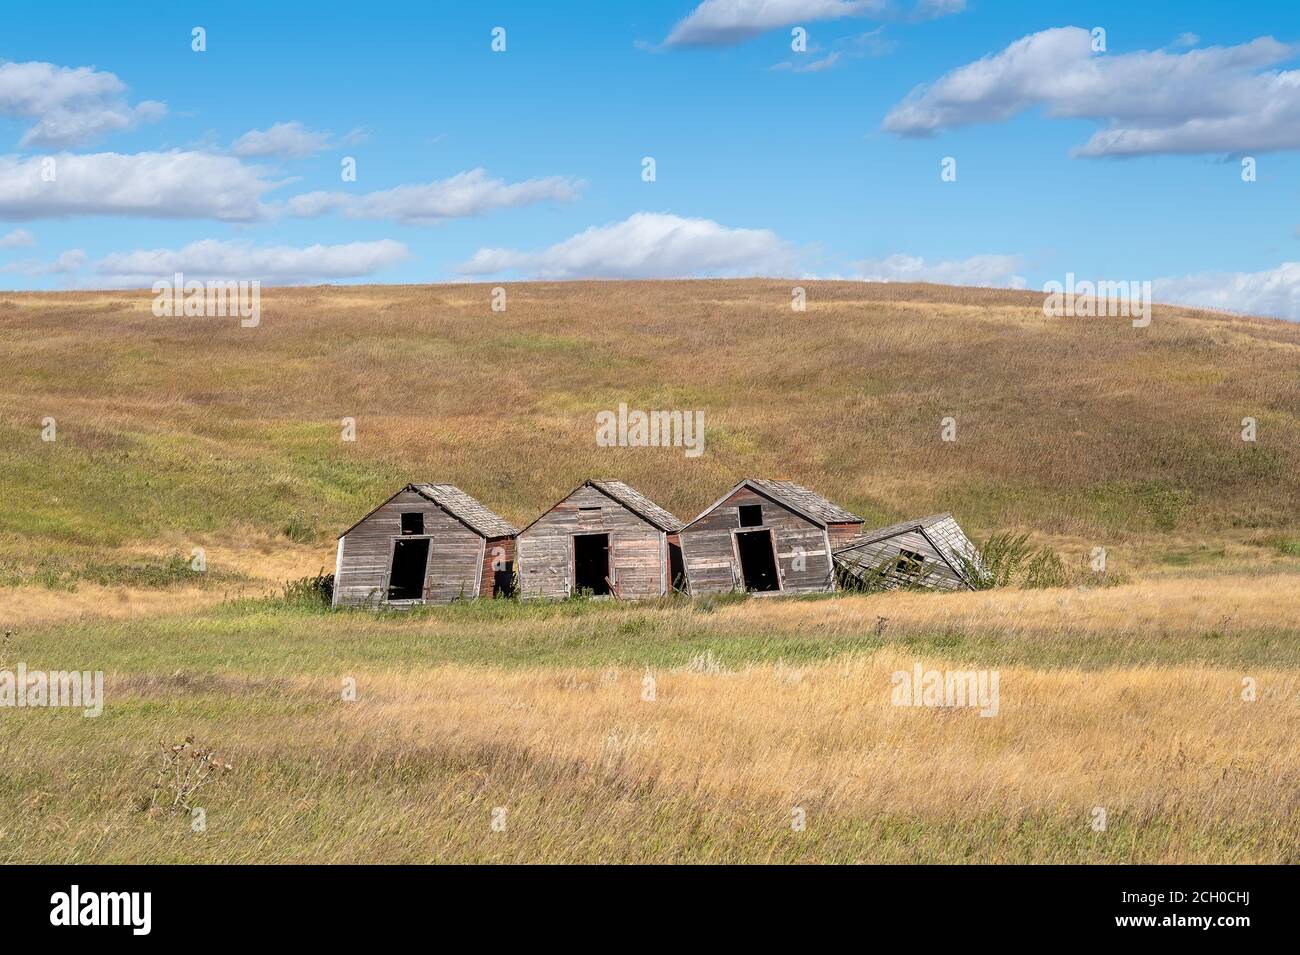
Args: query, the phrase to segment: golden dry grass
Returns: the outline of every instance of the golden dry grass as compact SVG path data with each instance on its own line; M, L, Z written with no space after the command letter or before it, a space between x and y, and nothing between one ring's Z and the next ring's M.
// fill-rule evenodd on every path
M808 666L753 666L727 672L655 669L656 700L643 700L644 671L615 668L505 671L460 667L356 673L357 702L341 700L342 680L240 677L116 677L109 691L114 706L97 722L26 711L5 741L16 761L0 778L0 857L7 861L1081 861L1297 861L1300 804L1294 784L1300 763L1294 723L1296 684L1282 671L1258 671L1259 700L1242 701L1240 674L1207 668L1135 669L1087 673L1000 668L1000 713L984 719L971 710L894 707L889 697L894 670L967 668L949 660L883 651ZM194 835L185 816L154 818L132 808L150 778L148 739L196 733L237 765L233 776L202 795L209 831ZM489 828L496 809L506 809L506 832ZM1092 829L1096 807L1106 809L1106 830ZM796 807L806 812L806 830L790 826Z
M297 517L320 544L407 479L456 482L521 525L589 475L620 475L681 516L691 517L743 473L796 478L878 522L947 509L978 534L1012 525L1112 545L1141 532L1265 530L1295 534L1295 501L1300 498L1300 325L1161 307L1149 329L1135 329L1123 320L1045 318L1033 293L838 282L808 282L808 312L792 313L788 283L753 281L510 284L508 312L492 313L487 285L267 289L257 330L218 319L156 319L147 293L10 294L0 301L1 358L11 372L0 386L0 427L13 451L0 480L10 504L0 516L0 550L19 548L18 539L113 547L173 533L210 539L279 531ZM701 409L706 413L705 454L689 460L677 449L607 449L594 445L594 414L622 403L641 408ZM56 417L61 437L53 446L38 441L40 419ZM338 440L343 416L357 418L358 442ZM940 418L958 421L957 443L939 441ZM1257 443L1239 440L1244 415L1260 423ZM79 506L87 489L97 491L95 509Z
M736 672L655 671L656 701L642 700L643 673L613 671L542 671L486 676L481 672L447 667L419 676L367 675L360 683L361 702L342 725L413 745L471 748L506 739L540 762L578 764L626 783L650 783L690 797L859 815L900 814L966 819L1013 810L1074 814L1083 825L1093 805L1144 817L1175 807L1208 823L1238 816L1271 819L1295 827L1300 801L1292 782L1300 770L1300 747L1293 720L1296 688L1282 672L1263 672L1256 677L1266 689L1291 691L1255 704L1242 702L1240 674L1196 669L1143 669L1088 673L1001 668L999 715L980 718L975 710L897 707L890 703L891 675L920 663L927 669L970 669L961 664L888 652L815 665L747 668Z
M0 585L0 626L17 630L11 650L32 665L106 669L111 693L103 718L39 710L9 711L0 722L0 861L1296 861L1300 570L1300 325L1163 307L1141 331L1122 320L1046 319L1031 292L808 282L808 312L792 314L783 281L510 284L507 313L490 312L488 286L266 289L261 324L153 318L147 293L6 294L0 302L0 436L0 576L28 581L49 567L76 589ZM950 509L973 535L1023 527L1076 563L1098 545L1129 583L1117 587L631 607L459 606L397 619L225 600L333 565L333 536L408 479L454 482L521 526L587 476L619 476L687 519L745 474L797 479L878 523ZM230 755L238 771L208 795L209 832L134 811L157 740L193 734ZM999 716L889 706L889 675L920 660L937 668L1000 670ZM705 453L595 447L594 415L619 405L705 410ZM146 587L95 583L85 568L189 553L197 545L227 583ZM58 419L58 442L38 441L43 416ZM339 441L341 417L357 418L358 442ZM938 440L944 415L958 419L958 442ZM359 702L339 700L343 677L358 679ZM1239 440L1244 415L1258 419L1258 442ZM488 829L495 806L510 810L505 834ZM639 698L647 667L657 679L655 703ZM1107 832L1090 829L1092 807L1108 809ZM794 805L808 810L807 831L790 830ZM1241 700L1242 678L1258 681L1258 701Z

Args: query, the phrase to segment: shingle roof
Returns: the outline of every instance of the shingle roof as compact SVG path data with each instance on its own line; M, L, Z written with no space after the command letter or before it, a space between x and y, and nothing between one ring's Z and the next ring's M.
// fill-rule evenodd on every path
M642 494L621 481L611 480L590 480L590 484L637 514L661 530L671 533L681 530L683 522L669 512L657 505Z
M438 505L479 533L488 538L514 536L518 530L478 501L455 486L448 484L412 484L412 488Z
M861 532L852 540L839 549L856 546L877 541L916 529L925 529L949 520L953 520L951 513L938 513L921 518L909 520L886 526Z
M759 479L747 479L745 482L776 500L821 524L842 523L860 523L864 520L816 493L790 481Z

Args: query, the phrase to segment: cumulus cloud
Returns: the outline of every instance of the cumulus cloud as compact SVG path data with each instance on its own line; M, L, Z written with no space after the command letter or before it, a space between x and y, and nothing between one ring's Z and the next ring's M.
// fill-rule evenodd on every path
M72 154L64 153L49 157L0 156L0 218L18 221L84 215L108 215L175 219L208 218L229 221L249 221L265 215L261 195L278 185L263 178L261 171L232 157L192 151Z
M243 134L232 144L231 151L234 155L244 157L265 157L302 158L332 147L330 133L312 130L297 121L276 123L266 130L251 130Z
M86 261L86 254L83 250L75 249L64 252L54 262L43 262L35 260L22 260L6 264L0 271L19 274L29 277L42 277L52 275L70 275L78 271Z
M115 74L90 67L67 68L44 62L0 62L0 115L11 119L35 121L19 141L22 147L59 148L79 146L109 133L129 129L142 122L154 121L166 114L165 104L146 100L131 106L126 99L126 87Z
M469 260L456 268L464 275L490 275L510 272L548 279L581 278L662 278L706 276L785 275L797 271L794 249L770 230L730 228L711 220L645 212L634 214L624 221L593 227L551 247L533 252L499 248L482 248Z
M883 130L905 136L924 136L961 125L1001 121L1038 105L1051 117L1094 120L1105 124L1075 154L1092 157L1174 153L1265 151L1300 147L1300 72L1264 69L1293 57L1298 49L1265 36L1237 46L1196 49L1181 53L1160 50L1111 55L1094 53L1089 31L1076 27L1048 29L1019 39L1002 51L956 69L930 84L917 87L884 118Z
M15 248L29 246L35 244L35 239L33 235L25 230L21 229L16 229L0 238L0 248Z
M1017 273L1024 263L1019 256L994 254L977 255L966 259L928 262L923 258L898 253L883 258L864 260L854 264L855 277L865 281L888 282L923 282L967 286L1025 288L1026 279Z
M884 0L705 0L674 27L665 41L666 46L711 46L734 45L773 29L806 23L865 15L882 11L885 6Z
M1285 262L1273 269L1256 272L1207 272L1157 279L1153 284L1153 294L1157 301L1212 308L1229 311L1277 317L1292 321L1300 321L1300 262Z
M341 192L312 192L293 197L285 203L288 213L293 216L310 218L334 212L356 219L389 219L408 224L429 224L448 219L481 215L500 209L522 206L545 201L571 201L577 198L583 182L566 177L558 176L531 179L515 183L489 178L484 168L477 168L439 181L403 186L357 195Z
M365 277L408 260L412 256L405 244L390 240L304 247L274 246L257 247L240 241L202 240L177 249L153 249L111 254L95 262L93 268L98 284L113 287L150 287L157 280L170 280L175 273L182 272L187 281L260 281L267 284L287 284Z

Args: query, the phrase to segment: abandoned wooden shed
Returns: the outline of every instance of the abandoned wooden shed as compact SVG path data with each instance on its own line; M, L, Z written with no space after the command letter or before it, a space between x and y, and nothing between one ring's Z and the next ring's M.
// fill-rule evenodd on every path
M834 552L836 571L845 585L877 589L894 589L904 586L918 586L949 590L975 589L968 577L978 565L978 552L950 513L941 513L864 532Z
M408 484L338 537L333 606L443 604L459 599L510 594L512 586L515 528L465 492L449 484Z
M862 519L825 498L791 481L744 479L681 530L681 545L690 593L694 595L742 590L760 593L805 593L834 591L835 583L831 557L833 550L855 536L861 529Z
M677 538L681 521L623 482L610 480L588 480L526 527L517 537L519 594L525 598L566 598L578 592L627 599L657 597L669 593L680 570L680 550Z

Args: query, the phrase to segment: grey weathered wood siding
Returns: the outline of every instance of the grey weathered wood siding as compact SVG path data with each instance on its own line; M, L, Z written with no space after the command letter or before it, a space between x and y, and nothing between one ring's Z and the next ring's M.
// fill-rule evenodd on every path
M880 583L887 589L892 589L907 583L914 582L938 589L953 590L969 589L962 577L957 574L924 533L914 530L840 551L836 556L850 573L860 567L869 571L895 561L903 549L925 557L922 579L918 580L904 576L891 576L881 579ZM926 534L932 533L928 528Z
M574 583L574 556L573 537L577 534L608 534L617 596L622 599L636 599L660 596L665 593L667 555L666 534L593 486L585 485L555 506L519 535L516 542L517 565L516 570L520 595L525 598L564 598L571 595Z
M335 584L335 604L341 606L384 602L394 540L401 537L400 513L418 512L424 515L424 535L431 540L424 588L424 600L429 603L447 603L459 597L471 598L479 595L484 546L484 538L418 493L404 489L344 535Z
M746 487L742 487L682 531L680 537L691 596L743 589L743 580L733 540L733 531L741 529L738 508L742 505L761 505L763 526L773 531L783 593L824 592L835 589L826 531L816 524Z

